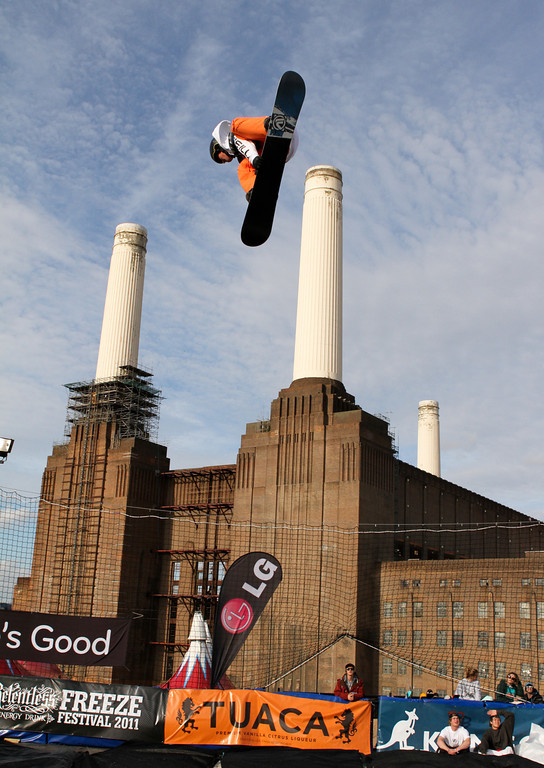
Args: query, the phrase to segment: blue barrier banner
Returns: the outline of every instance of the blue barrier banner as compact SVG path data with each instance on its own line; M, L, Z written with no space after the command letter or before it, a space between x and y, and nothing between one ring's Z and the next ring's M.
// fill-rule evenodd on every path
M489 727L488 709L510 709L515 713L514 744L516 748L522 739L529 736L533 723L544 728L544 705L522 705L514 706L493 702L479 702L457 699L407 699L380 697L379 704L377 743L376 747L377 751L399 750L420 750L434 752L438 750L436 740L441 730L448 725L448 712L453 711L462 712L464 716L461 724L471 735L471 750L476 751L483 734Z

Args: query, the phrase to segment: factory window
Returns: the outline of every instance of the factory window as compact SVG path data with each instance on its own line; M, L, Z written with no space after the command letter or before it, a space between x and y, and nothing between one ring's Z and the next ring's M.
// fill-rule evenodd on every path
M537 619L543 619L544 617L544 602L538 601L537 601L536 605L537 615Z
M463 613L464 609L463 606L463 602L458 601L454 601L453 604L453 618L463 618Z
M488 632L486 631L478 631L478 642L477 640L478 647L485 648L489 647L488 646Z
M401 587L405 588L408 587L408 580L401 580Z
M413 672L414 676L421 676L423 673L423 667L419 664L421 663L416 663L413 668Z
M423 644L423 631L421 630L413 630L413 634L412 632L413 637L412 642L413 642L413 646L422 646Z
M383 629L382 640L382 644L385 645L391 645L393 641L393 630L391 629L385 629L384 631Z
M407 672L407 665L406 663L402 661L398 661L397 664L397 674L400 675L405 675Z
M437 603L437 617L442 618L447 617L447 603L443 601L441 601Z
M383 617L386 618L392 618L393 616L393 603L391 602L384 602L383 605Z
M407 643L407 630L398 630L397 635L397 644L400 646L405 646Z
M489 583L488 579L480 579L480 587L486 587L490 584Z
M530 663L522 663L520 666L520 670L522 679L529 680L531 680L532 676L532 667Z
M461 581L460 579L456 579L452 581L452 586L455 587L460 587L461 585Z
M537 635L537 648L540 650L544 650L544 632L538 632Z
M535 586L543 586L544 584L544 578L535 578L535 582L534 580Z
M479 677L484 679L488 678L489 674L489 662L487 661L479 661L478 666L479 673Z
M531 647L531 633L529 632L520 632L520 649L530 649Z
M407 615L407 602L398 602L398 617L406 617Z
M448 585L448 579L442 578L439 581L439 586L442 587L447 587Z
M404 698L406 695L406 688L404 687L398 687L397 690L397 697Z
M520 619L530 619L530 603L528 602L519 602L519 615Z
M436 645L442 647L448 646L447 645L447 631L445 630L437 630L436 639Z
M414 579L412 582L412 586L415 587L420 587L420 579Z
M460 679L464 677L465 670L465 666L463 661L458 660L453 662L453 678Z
M389 686L382 686L382 695L387 697L391 697L392 693L392 688Z
M496 619L506 618L505 617L505 603L503 602L495 602L494 605L494 615Z
M438 689L437 687L436 692L436 694L438 698L444 699L446 696L446 690L444 689Z
M492 581L492 585L496 587L498 587L502 585L502 579L500 578L493 578Z
M393 663L391 658L386 657L382 659L382 673L385 674L392 674L393 670Z
M544 683L544 665L543 663L539 663L538 666L538 672L539 680L543 681Z
M488 615L488 603L486 602L478 602L477 605L477 614L478 618L485 619L487 619Z
M496 679L502 679L506 677L506 663L504 662L496 662L495 665L495 675Z
M530 586L531 584L531 579L529 578L522 578L521 581L521 585L524 586Z
M495 648L506 648L506 636L505 632L501 631L496 631L494 634L494 638Z
M437 673L441 675L447 675L448 671L448 665L446 661L437 661L436 668Z
M452 641L453 647L463 647L463 631L461 630L454 630L453 633L453 637Z
M423 602L418 601L413 603L413 616L416 617L422 617L423 615Z

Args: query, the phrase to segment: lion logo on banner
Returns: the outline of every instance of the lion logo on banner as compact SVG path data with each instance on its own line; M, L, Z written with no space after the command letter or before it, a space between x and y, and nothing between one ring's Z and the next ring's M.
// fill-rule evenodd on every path
M350 709L346 709L339 716L335 716L335 719L341 727L339 733L335 738L338 739L342 739L343 743L351 743L351 737L358 731L355 725L356 722L353 713Z
M176 720L180 725L182 731L186 733L194 729L198 730L198 726L195 725L195 720L193 716L196 715L201 708L201 704L194 708L194 702L192 698L185 698L181 706L181 711L179 708Z

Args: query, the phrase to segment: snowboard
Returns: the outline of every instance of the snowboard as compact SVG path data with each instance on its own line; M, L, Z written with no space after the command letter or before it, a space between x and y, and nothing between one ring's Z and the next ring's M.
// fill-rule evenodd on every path
M282 75L277 91L274 107L272 112L262 153L262 163L256 175L256 179L246 213L241 232L242 242L248 246L258 246L266 242L271 232L283 172L297 120L305 97L305 83L301 76L293 71L287 71Z

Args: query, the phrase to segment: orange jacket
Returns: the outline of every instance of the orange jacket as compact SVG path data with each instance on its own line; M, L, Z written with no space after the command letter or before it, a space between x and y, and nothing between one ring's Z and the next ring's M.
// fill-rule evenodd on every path
M267 133L264 124L265 117L249 118L251 117L237 117L232 122L231 130L233 134L241 139L245 139L254 143L259 154L261 155ZM238 172L239 181L246 193L254 187L256 172L252 164L245 156L239 163Z

